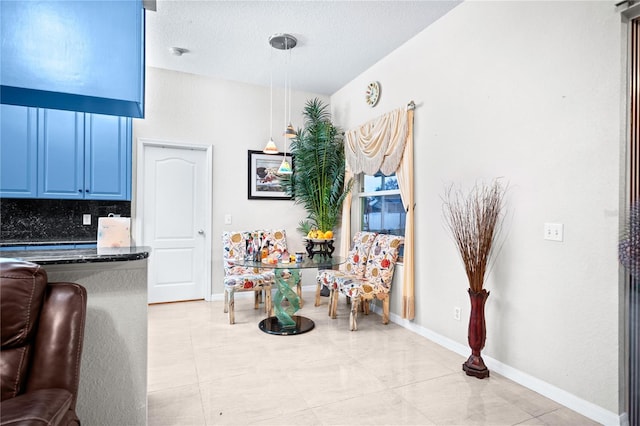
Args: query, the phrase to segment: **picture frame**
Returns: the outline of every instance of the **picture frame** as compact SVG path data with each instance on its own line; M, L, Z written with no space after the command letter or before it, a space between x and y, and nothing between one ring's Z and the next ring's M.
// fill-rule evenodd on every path
M248 199L287 200L291 200L293 196L287 195L280 183L280 178L276 173L283 159L283 154L265 154L261 151L253 150L248 150ZM293 166L293 157L287 153L286 157L288 162Z

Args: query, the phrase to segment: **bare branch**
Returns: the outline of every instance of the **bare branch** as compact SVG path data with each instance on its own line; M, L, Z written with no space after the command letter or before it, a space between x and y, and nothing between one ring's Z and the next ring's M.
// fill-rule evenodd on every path
M451 232L465 268L470 289L475 292L480 292L483 288L485 276L495 243L496 237L502 224L503 216L502 212L505 189L496 178L491 185L477 183L468 194L463 194L460 189L454 189L453 184L447 189L443 198L443 208L446 225Z

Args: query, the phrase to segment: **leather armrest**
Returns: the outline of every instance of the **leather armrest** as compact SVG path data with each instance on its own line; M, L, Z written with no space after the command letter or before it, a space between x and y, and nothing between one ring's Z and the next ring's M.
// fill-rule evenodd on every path
M57 425L62 421L69 410L72 400L72 395L69 391L62 389L42 389L23 394L16 397L4 400L1 405L0 420L0 425L18 425L22 426L33 425Z

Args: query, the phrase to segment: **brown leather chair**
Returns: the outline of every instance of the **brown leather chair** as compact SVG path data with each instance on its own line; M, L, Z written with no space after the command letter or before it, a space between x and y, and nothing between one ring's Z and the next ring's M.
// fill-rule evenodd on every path
M85 323L87 294L84 287L73 283L48 283L45 270L38 265L13 259L0 258L0 320L1 338L0 367L1 385L0 420L2 425L79 425L80 421L75 412Z

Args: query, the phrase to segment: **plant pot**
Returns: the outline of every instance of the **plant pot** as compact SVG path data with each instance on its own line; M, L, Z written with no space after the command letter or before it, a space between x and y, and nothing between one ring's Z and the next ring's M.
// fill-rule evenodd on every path
M484 289L479 292L473 292L470 288L468 291L470 297L471 309L468 333L468 341L473 353L462 366L467 375L476 377L481 379L489 376L489 371L484 362L480 353L485 344L486 336L486 328L484 310L485 303L490 293Z

